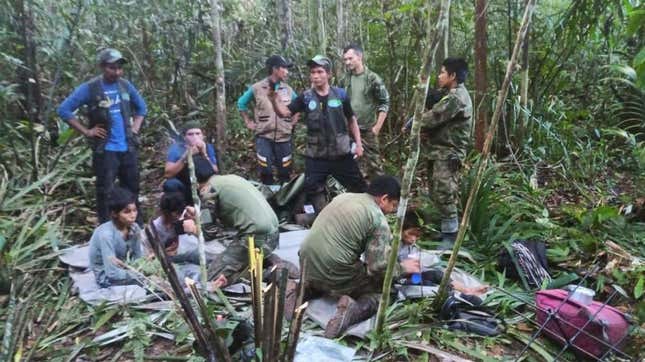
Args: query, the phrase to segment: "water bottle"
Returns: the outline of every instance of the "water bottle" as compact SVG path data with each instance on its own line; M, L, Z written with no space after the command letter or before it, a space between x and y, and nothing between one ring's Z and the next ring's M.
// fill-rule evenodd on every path
M410 277L411 283L415 285L418 285L422 283L422 276L420 272L418 273L412 273ZM408 258L413 259L419 260L420 262L420 254L417 250L415 252L408 254Z

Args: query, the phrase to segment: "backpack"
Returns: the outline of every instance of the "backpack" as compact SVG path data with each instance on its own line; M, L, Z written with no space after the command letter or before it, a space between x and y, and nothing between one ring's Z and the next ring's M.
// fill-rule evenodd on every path
M629 324L624 313L606 304L594 301L589 305L584 305L574 300L568 298L569 293L563 289L541 290L536 293L536 303L537 309L536 318L538 325L543 326L546 335L562 345L571 344L575 353L586 358L593 357L597 359L602 358L612 346L620 351L620 346L624 343L629 330ZM547 321L548 316L552 317Z
M514 240L501 251L498 260L498 266L501 271L505 270L507 276L513 279L522 281L527 290L540 288L545 282L550 283L551 279L549 272L546 255L546 247L543 241Z

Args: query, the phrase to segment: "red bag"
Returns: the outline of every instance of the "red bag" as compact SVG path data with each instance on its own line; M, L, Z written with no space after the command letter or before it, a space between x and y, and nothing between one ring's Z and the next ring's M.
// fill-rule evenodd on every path
M601 358L613 345L618 351L625 340L625 336L629 331L629 324L623 313L613 307L594 301L590 305L586 306L574 300L570 299L564 302L570 292L560 289L540 291L536 293L537 323L543 326L550 312L554 314L543 329L546 335L563 345L578 333L577 337L571 342L574 351L583 356ZM586 324L581 333L577 332ZM589 321L593 316L593 320Z

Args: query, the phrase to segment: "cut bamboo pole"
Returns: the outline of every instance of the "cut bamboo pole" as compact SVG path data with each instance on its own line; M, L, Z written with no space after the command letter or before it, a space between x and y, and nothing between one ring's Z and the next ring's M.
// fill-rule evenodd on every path
M214 343L214 347L218 354L224 361L229 362L231 361L231 357L225 342L217 333L217 329L200 293L195 284L195 281L189 278L185 278L185 283L189 288L190 292L197 304L202 315L203 320L207 330L209 331L210 337Z
M478 169L470 191L460 224L454 247L444 274L436 297L434 306L435 310L439 310L443 304L446 298L451 274L456 262L459 250L463 242L466 230L469 223L470 214L477 194L480 186L482 176L488 164L493 137L496 132L497 127L508 92L512 76L515 70L517 59L528 29L535 6L536 0L528 0L525 9L520 29L518 31L512 54L507 66L505 77L498 95L494 112L486 137Z
M308 302L305 303L296 308L294 312L294 316L292 320L288 337L287 336L286 350L282 360L284 362L290 362L294 360L295 353L298 341L305 310L308 306Z
M264 290L264 296L263 303L264 307L263 312L263 321L262 325L263 333L261 345L263 361L271 361L270 357L272 354L272 350L274 334L274 323L273 317L275 305L275 295L276 285L272 283Z
M402 185L401 196L398 207L397 218L394 229L397 230L392 241L390 254L384 280L377 316L375 329L378 337L374 340L380 347L385 317L385 313L389 304L389 300L394 268L397 262L397 253L402 236L404 220L408 202L408 197L414 177L420 150L420 119L425 108L425 100L427 96L430 75L430 71L434 68L434 59L441 37L445 33L451 0L442 0L435 31L430 35L428 54L424 58L424 63L420 71L419 77L421 84L417 87L413 99L415 105L414 118L410 138L410 144L411 152L406 164ZM428 9L432 9L432 2L428 1Z
M272 352L269 361L279 361L280 346L282 331L284 311L286 289L288 278L288 270L285 268L279 268L273 272L273 282L276 286L274 300L275 305L273 309L273 344L271 348Z
M188 160L189 174L191 186L191 192L195 213L195 220L196 232L198 239L198 250L200 266L200 274L204 287L208 281L208 279L205 252L205 242L201 226L201 203L198 192L198 185L196 177L193 156L190 147L186 152L189 156L185 158Z
M167 277L175 295L181 306L184 312L183 315L187 323L191 327L197 343L206 354L207 361L215 361L216 356L214 350L208 341L205 333L201 326L193 308L180 283L172 263L168 260L153 223L151 223L145 229L146 234L151 243L154 252L159 261Z

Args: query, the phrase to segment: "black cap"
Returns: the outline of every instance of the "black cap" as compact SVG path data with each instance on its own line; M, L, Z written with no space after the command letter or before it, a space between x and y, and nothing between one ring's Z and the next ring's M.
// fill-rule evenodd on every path
M294 65L293 64L293 63L287 61L284 57L277 55L271 55L266 61L266 66L271 68L276 67L281 67L288 68Z
M322 66L324 68L328 71L331 71L332 64L330 59L322 55L317 55L307 62L307 66L312 67L318 66Z

